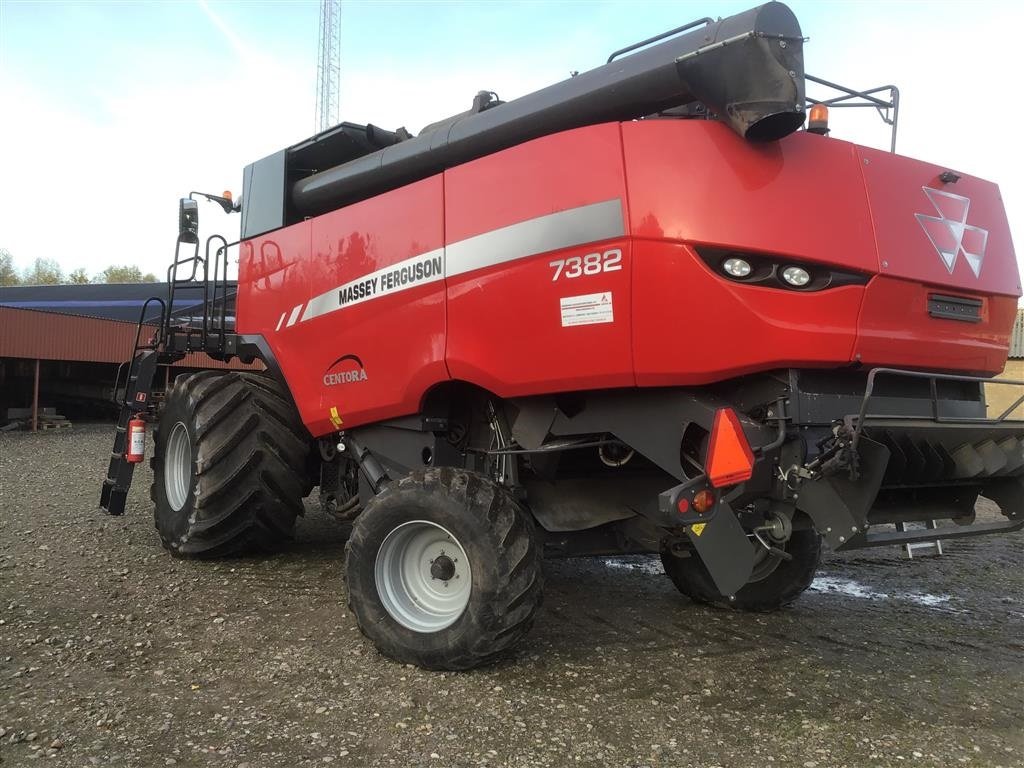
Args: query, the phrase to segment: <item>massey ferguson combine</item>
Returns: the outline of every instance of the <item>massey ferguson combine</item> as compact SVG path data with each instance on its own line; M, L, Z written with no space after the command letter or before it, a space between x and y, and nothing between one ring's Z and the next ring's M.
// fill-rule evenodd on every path
M157 298L159 321L141 329L131 365L102 507L123 514L133 467L143 457L145 421L154 424L152 501L162 544L178 557L216 557L277 548L289 541L305 497L318 485L324 506L353 523L345 560L349 603L363 632L388 656L430 668L464 669L492 660L524 637L542 599L542 557L657 552L678 590L697 601L762 612L790 603L812 582L823 541L836 550L1018 530L1024 526L1024 424L987 411L983 383L1003 369L1021 285L998 187L965 173L803 131L806 106L802 30L787 6L773 3L722 20L704 19L616 53L605 65L507 103L481 92L468 111L411 133L345 123L247 166L242 200L195 194L184 200L170 291L196 291L202 317L172 318ZM192 351L265 364L265 373L210 371L177 377L158 410L151 395L154 367ZM241 212L241 241L198 237L197 196ZM1007 520L973 522L979 494L993 500ZM227 293L226 258L238 245L238 296ZM897 530L909 521L941 521L935 530Z

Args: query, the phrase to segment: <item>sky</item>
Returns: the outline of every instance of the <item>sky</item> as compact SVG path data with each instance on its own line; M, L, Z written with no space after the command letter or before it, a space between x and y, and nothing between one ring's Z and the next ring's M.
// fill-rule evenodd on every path
M56 259L67 272L82 267L94 274L110 264L132 264L161 275L173 257L178 198L193 190L240 193L243 166L314 134L319 3L180 0L173 2L56 2L0 0L0 243L22 268L38 257ZM426 124L468 108L477 90L494 90L506 101L602 63L612 50L703 16L725 16L750 8L755 0L673 0L669 2L342 2L341 120L419 131ZM1024 2L841 2L791 0L806 37L805 60L808 73L859 88L895 83L902 93L897 151L999 183L1020 260L1024 262L1024 154L1017 134L1024 123L1024 106L1017 94L1021 64L1011 33L1024 23ZM887 150L890 131L871 109L833 112L833 136ZM205 202L201 207L202 234L238 235L238 219Z

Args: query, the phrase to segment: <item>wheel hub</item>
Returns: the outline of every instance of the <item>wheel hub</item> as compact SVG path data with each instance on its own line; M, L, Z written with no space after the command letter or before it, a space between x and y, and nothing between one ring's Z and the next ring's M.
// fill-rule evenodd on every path
M765 522L763 529L771 540L776 543L782 544L788 541L792 534L792 521L790 517L784 514L780 514L776 512L771 515Z
M454 561L443 553L431 561L430 570L431 577L435 580L448 581L452 580L456 574L456 570Z

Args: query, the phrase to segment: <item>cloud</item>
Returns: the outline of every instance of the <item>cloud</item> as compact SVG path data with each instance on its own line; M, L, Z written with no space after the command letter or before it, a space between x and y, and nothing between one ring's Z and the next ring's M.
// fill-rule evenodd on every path
M244 165L312 135L315 91L311 63L250 54L244 64L231 69L196 65L124 71L116 81L97 84L88 113L50 97L36 85L9 77L0 80L0 99L18 119L0 121L0 145L20 150L4 153L0 174L17 183L0 185L0 208L5 214L0 241L23 267L38 257L57 259L68 272L82 266L92 274L113 263L138 264L142 269L162 276L172 259L176 230L177 199L193 190L218 193L227 188L239 194ZM429 122L466 110L478 89L496 89L505 99L521 95L566 75L542 64L533 66L501 56L477 71L428 63L414 72L367 65L346 67L343 77L344 119L394 128L405 124L413 133ZM205 235L220 231L231 240L238 237L239 218L201 202L201 229Z
M17 119L0 121L0 146L5 147L0 174L15 183L0 184L0 209L5 212L0 245L9 249L22 267L38 257L56 258L67 271L81 266L93 273L112 263L130 263L162 275L174 254L177 198L195 190L219 193L228 187L239 193L243 165L305 136L312 96L306 71L279 62L225 72L184 70L160 83L145 74L96 92L91 117L52 100L32 84L7 78L0 85L0 100ZM238 216L229 218L216 207L204 203L201 212L203 231L211 233L220 229L238 236Z

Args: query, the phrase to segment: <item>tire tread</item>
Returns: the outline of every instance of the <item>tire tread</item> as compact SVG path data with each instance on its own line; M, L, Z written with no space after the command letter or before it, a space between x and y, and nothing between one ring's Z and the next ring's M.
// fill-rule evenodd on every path
M528 514L504 489L486 478L464 469L445 467L415 472L396 482L372 500L355 522L346 549L346 569L348 573L349 605L361 630L386 656L429 669L464 670L492 663L506 655L530 629L542 600L543 581L541 552ZM391 508L416 495L439 495L459 506L466 517L476 520L475 535L482 537L486 550L494 553L495 576L487 581L494 594L467 634L440 650L427 650L404 643L396 636L390 616L381 621L379 612L372 609L380 603L372 579L353 578L353 569L360 567L362 557L375 559L377 552L370 552L367 543L381 537L374 528L384 509Z
M297 516L301 514L307 456L310 448L310 437L301 422L286 390L268 375L234 372L205 371L178 378L168 395L167 407L180 407L192 422L197 477L187 530L177 538L169 535L160 517L178 514L157 503L156 522L164 546L175 556L201 558L230 556L253 551L275 551L290 541ZM161 443L158 437L152 464L155 473L150 497L156 502L160 497L159 484L163 482Z
M689 558L682 559L664 552L661 559L666 573L679 591L693 601L721 608L764 613L776 611L794 602L812 583L820 561L821 549L821 537L812 528L795 532L785 547L794 559L781 562L774 572L761 581L749 583L736 592L735 600L730 600L718 591L706 568L694 552Z

